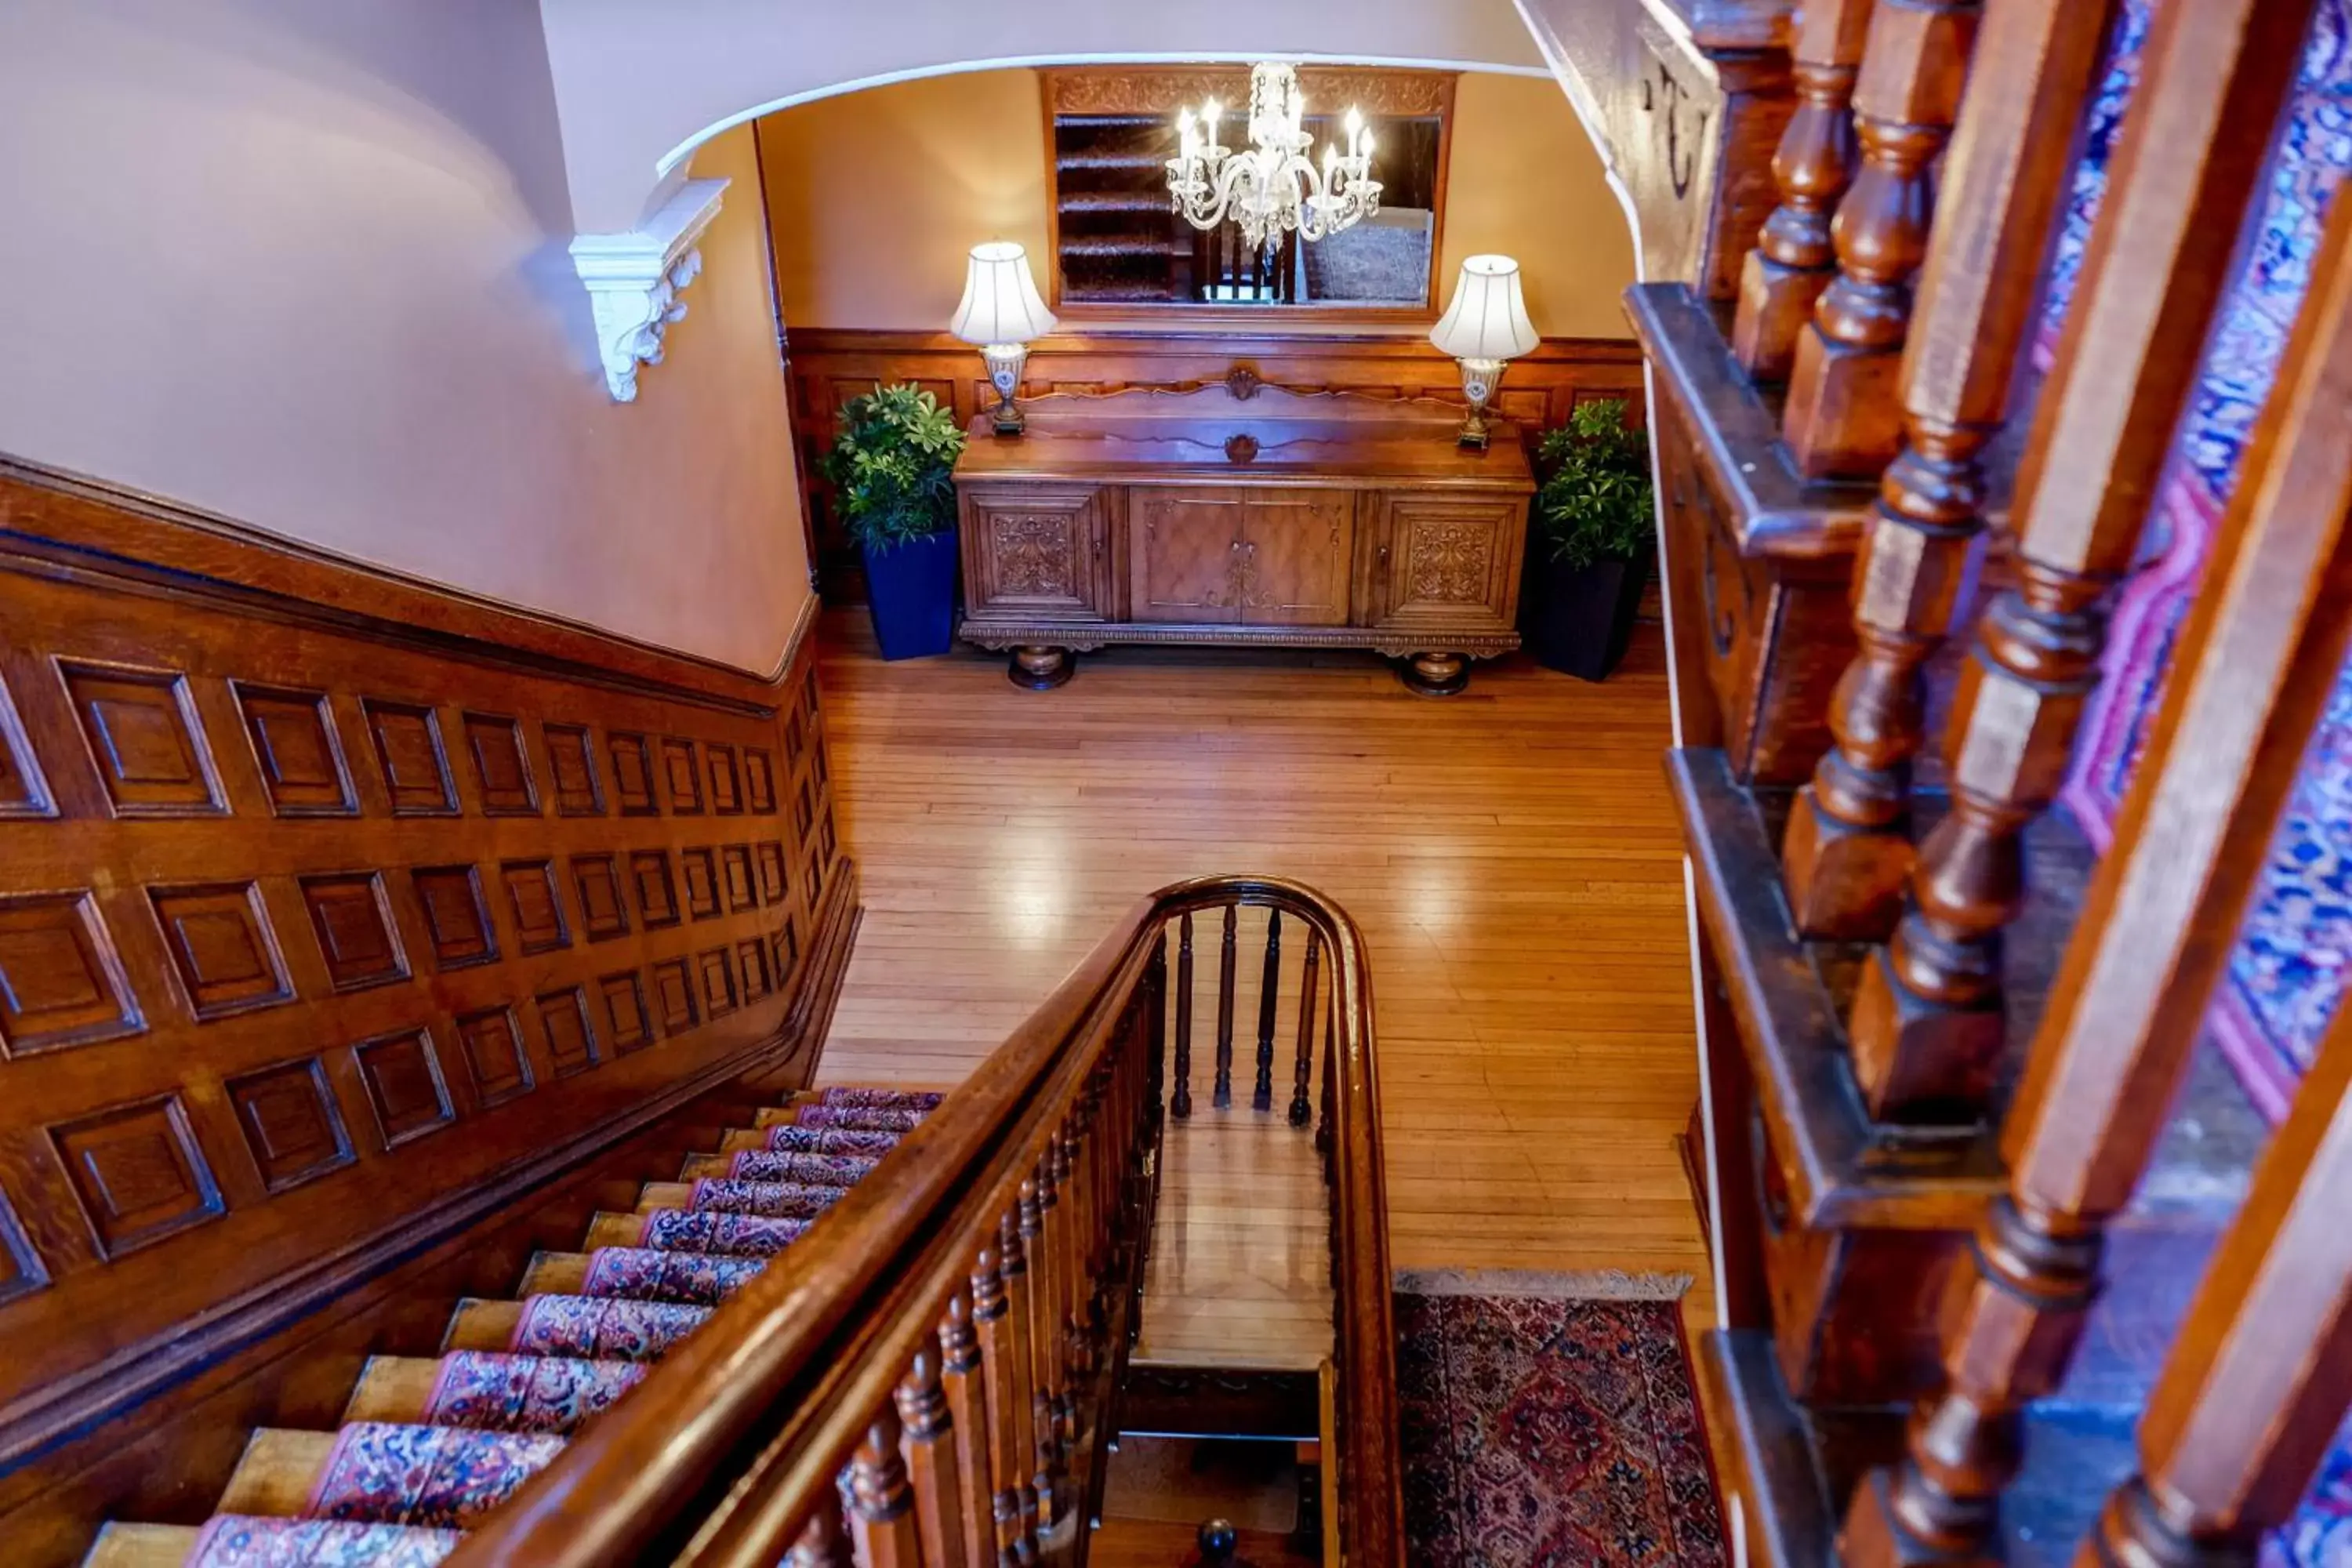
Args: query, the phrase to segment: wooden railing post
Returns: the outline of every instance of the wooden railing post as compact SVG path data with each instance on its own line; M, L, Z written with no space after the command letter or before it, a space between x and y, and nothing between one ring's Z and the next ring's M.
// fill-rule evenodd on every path
M922 1561L913 1496L900 1449L901 1424L895 1405L887 1400L870 1426L851 1467L852 1527L859 1568L919 1568Z
M1911 763L1924 739L1923 668L1950 631L1986 503L1982 454L2007 420L2011 388L2038 300L2053 219L2074 170L2074 134L2093 84L2110 6L2100 0L1990 0L1945 170L1933 234L1902 369L1904 446L1882 477L1880 500L1853 566L1853 618L1859 648L1835 689L1829 720L1835 740L1790 813L1782 855L1792 918L1807 937L1882 942L1895 923L1913 856L1908 814Z
M1305 1128L1314 1118L1310 1092L1313 1060L1313 1038L1320 954L1320 934L1310 926L1304 957L1297 1021L1293 1096L1287 1109L1287 1121L1295 1128Z
M1223 911L1219 975L1219 994L1215 1052L1215 1072L1213 1105L1219 1110L1230 1107L1232 1100L1232 1078L1237 955L1237 905L1228 903Z
M966 1548L961 1483L955 1426L941 1379L941 1348L935 1334L919 1349L893 1397L902 1431L902 1448L924 1564L929 1568L950 1568L965 1558Z
M785 1558L786 1568L851 1568L855 1561L838 1505L831 1498L822 1503Z
M1174 1022L1174 1087L1169 1112L1178 1121L1190 1118L1192 1108L1191 1086L1194 971L1193 921L1191 910L1181 915Z
M1272 1110L1275 1033L1277 1011L1281 945L1281 918L1278 910L1269 911L1268 933L1263 965L1256 1047L1256 1071L1253 1097L1253 1109L1259 1111Z
M1780 200L1745 259L1733 334L1733 353L1752 378L1765 382L1784 382L1793 368L1799 339L1836 268L1831 220L1854 176L1857 158L1852 100L1873 0L1815 0L1801 8L1791 48L1791 72L1798 102L1771 162Z
M990 1449L991 1419L981 1343L972 1320L971 1296L968 1289L960 1289L951 1296L940 1324L941 1385L955 1438L957 1471L961 1491L959 1516L961 1525L965 1568L996 1568L997 1557L991 1526L995 1514ZM982 1254L992 1266L992 1254Z
M1947 737L1951 808L1923 844L1910 881L1911 902L1890 944L1865 965L1849 1026L1856 1077L1872 1113L1884 1120L1971 1119L1981 1113L2002 1041L2000 933L2022 902L2022 829L2048 805L2062 780L2105 641L2104 595L2130 563L2239 231L2241 213L2261 171L2280 103L2294 72L2310 0L2226 0L2222 3L2158 10L2053 370L2044 387L2018 483L2016 583L1981 617Z
M1905 0L1874 5L1853 100L1863 162L1832 226L1839 271L1820 295L1811 321L1800 336L1784 414L1783 435L1799 470L1811 477L1874 478L1896 452L1901 435L1895 381L1909 322L1912 278L1925 257L1931 196L1930 166L1942 150L1956 115L1980 7L1978 0Z
M2011 1176L2006 1195L1989 1209L1944 1317L1948 1390L1917 1409L1902 1469L1877 1472L1857 1489L1847 1524L1845 1562L1857 1566L1991 1562L2000 1494L2020 1468L2025 1405L2058 1389L2097 1290L2105 1226L2129 1201L2166 1121L2311 734L2326 708L2352 637L2352 203L2335 209L2285 360L2177 649L2172 675L2117 826L2116 844L2094 875L2001 1138ZM2168 40L2214 71L2294 69L2293 15L2276 18L2277 32L2250 25L2266 0L2244 0L2238 30L2206 31L2210 7ZM2352 1241L2315 1242L2317 1269L2352 1267ZM2154 57L2141 90L2170 89Z
M2254 1561L2263 1533L2292 1517L2335 1437L2352 1394L2352 1230L2344 1224L2342 1194L2352 1188L2352 1014L2339 1009L2284 1122L2263 1156L2240 1215L2217 1248L2139 1423L2140 1474L2112 1495L2075 1561L2078 1568Z
M1022 1206L1017 1201L1000 1221L997 1247L1005 1308L1003 1335L1010 1366L1008 1394L1013 1409L1015 1439L1009 1470L999 1474L1018 1479L1022 1528L1034 1552L1039 1537L1050 1530L1053 1522L1050 1478L1040 1461L1041 1445L1050 1441L1050 1426L1041 1431L1033 1338L1032 1281L1022 1225Z
M1032 1485L1038 1500L1037 1523L1041 1532L1049 1530L1065 1516L1067 1500L1060 1483L1064 1472L1059 1442L1059 1344L1052 1252L1045 1238L1038 1178L1034 1174L1020 1183L1017 1227L1025 1279L1017 1295L1009 1289L1025 1321L1019 1331L1029 1354L1032 1415L1030 1433L1034 1460ZM1012 1253L1007 1254L1008 1288L1012 1282Z

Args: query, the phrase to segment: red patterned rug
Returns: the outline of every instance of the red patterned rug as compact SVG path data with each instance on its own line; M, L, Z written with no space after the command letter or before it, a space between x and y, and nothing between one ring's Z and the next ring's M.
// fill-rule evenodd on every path
M1717 1568L1730 1557L1676 1301L1562 1296L1528 1279L1467 1275L1444 1281L1402 1279L1396 1297L1408 1558L1419 1568Z

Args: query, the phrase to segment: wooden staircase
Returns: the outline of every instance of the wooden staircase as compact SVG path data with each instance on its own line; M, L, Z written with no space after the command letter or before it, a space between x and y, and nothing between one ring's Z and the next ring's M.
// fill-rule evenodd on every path
M703 1326L718 1304L783 1253L813 1221L870 1175L942 1097L935 1093L842 1086L796 1096L724 1134L714 1151L688 1156L678 1181L645 1183L634 1211L597 1213L576 1252L539 1252L507 1300L466 1299L453 1311L439 1358L378 1356L367 1360L337 1431L255 1430L209 1523L200 1526L109 1523L85 1561L89 1568L205 1568L234 1563L373 1563L425 1568L455 1552L463 1531L554 1458L571 1434L637 1386L647 1368Z

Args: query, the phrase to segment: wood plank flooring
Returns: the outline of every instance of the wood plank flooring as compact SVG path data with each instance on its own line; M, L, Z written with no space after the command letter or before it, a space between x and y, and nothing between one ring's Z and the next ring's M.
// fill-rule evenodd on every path
M882 664L860 611L828 615L822 663L840 830L861 867L867 910L823 1068L827 1079L952 1084L1031 1010L1132 899L1171 879L1209 871L1265 871L1299 878L1341 901L1369 933L1394 1260L1399 1268L1614 1269L1696 1276L1685 1310L1696 1321L1711 1311L1702 1246L1675 1144L1696 1094L1679 843L1660 767L1669 729L1663 646L1655 626L1643 627L1624 668L1607 684L1587 685L1515 658L1478 667L1468 694L1444 702L1415 699L1370 655L1133 649L1082 658L1076 680L1052 694L1015 689L989 654ZM1254 1055L1255 953L1244 936L1237 1057ZM1276 1107L1287 1100L1287 1017L1277 1025ZM1201 966L1213 975L1213 932L1202 931Z

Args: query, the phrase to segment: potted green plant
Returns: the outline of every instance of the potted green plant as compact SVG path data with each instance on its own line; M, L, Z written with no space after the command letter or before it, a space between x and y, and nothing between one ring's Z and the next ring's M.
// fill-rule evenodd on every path
M870 614L886 660L946 653L952 645L954 600L957 578L956 499L951 474L966 441L950 411L940 407L932 394L904 384L877 387L843 405L839 431L824 464L845 530L860 548L867 584Z
M1603 679L1622 658L1647 576L1654 537L1654 500L1647 439L1642 431L1627 425L1622 400L1597 400L1578 405L1567 424L1545 434L1538 446L1537 467L1539 479L1522 594L1521 627L1525 647L1544 666L1591 680Z

